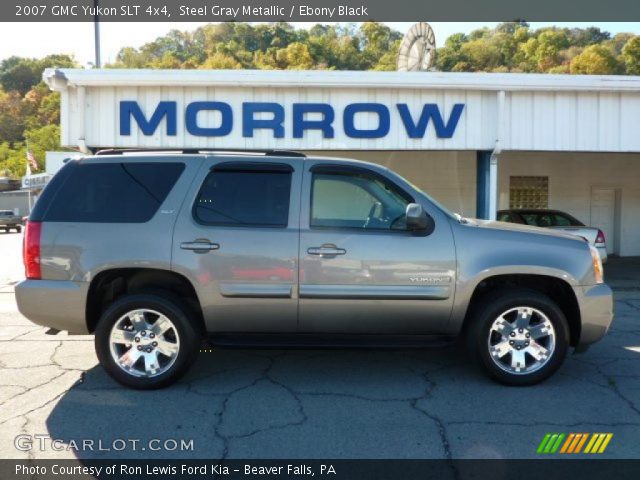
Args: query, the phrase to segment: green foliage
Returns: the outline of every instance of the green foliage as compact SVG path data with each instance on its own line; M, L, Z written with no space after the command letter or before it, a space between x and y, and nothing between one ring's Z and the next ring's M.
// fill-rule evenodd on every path
M50 67L78 67L71 57L64 55L50 55L41 59L34 59L11 57L0 63L0 137L0 175L17 178L25 174L27 142L39 165L39 171L44 171L45 151L60 149L59 111L60 107L59 94L53 92L41 81L43 70Z
M612 38L610 34L596 27L580 28L566 28L548 27L532 31L525 22L499 24L493 29L483 28L467 34L454 34L446 40L444 46L437 50L436 66L440 71L518 72L543 73L640 74L640 54L637 47L640 43L637 36L627 33L620 33Z
M620 65L611 50L604 46L600 45L591 45L573 59L570 64L570 73L575 74L614 74L619 73Z
M622 53L621 58L626 70L626 73L632 75L640 75L640 36L635 36L628 40L622 49Z
M285 22L253 25L246 23L229 22L202 26L191 32L172 31L168 34L138 48L126 47L119 52L115 62L107 67L114 68L141 68L280 69L395 70L397 51L402 34L381 23L365 22L357 28L353 25L316 25L308 29L296 29L290 24Z
M21 95L25 95L31 88L40 83L43 70L50 67L56 67L65 68L77 66L76 62L72 58L67 55L50 55L40 59L30 59L13 56L4 60L0 63L0 84L5 91L16 91Z

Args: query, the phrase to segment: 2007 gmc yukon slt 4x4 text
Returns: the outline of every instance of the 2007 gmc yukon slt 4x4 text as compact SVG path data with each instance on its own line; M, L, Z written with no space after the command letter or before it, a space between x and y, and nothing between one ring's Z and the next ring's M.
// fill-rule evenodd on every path
M94 333L98 360L115 380L133 388L158 388L176 381L195 359L206 334L221 341L299 341L301 345L318 338L329 344L379 342L463 335L471 355L495 380L515 386L540 382L559 368L570 346L580 350L605 336L613 317L612 291L603 281L599 254L581 238L548 230L506 223L465 219L449 213L424 193L384 167L351 160L306 157L300 154L274 151L263 153L118 153L69 161L47 186L27 222L24 252L27 279L15 287L19 310L34 323L73 333Z

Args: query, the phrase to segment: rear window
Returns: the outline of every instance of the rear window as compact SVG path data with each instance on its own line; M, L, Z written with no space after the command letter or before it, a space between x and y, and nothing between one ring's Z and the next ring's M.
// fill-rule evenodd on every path
M57 190L47 205L37 205L44 210L41 220L51 222L135 223L142 223L151 219L175 184L184 169L184 163L106 163L100 164L79 162L67 171L63 182L57 185ZM45 199L43 195L38 204Z

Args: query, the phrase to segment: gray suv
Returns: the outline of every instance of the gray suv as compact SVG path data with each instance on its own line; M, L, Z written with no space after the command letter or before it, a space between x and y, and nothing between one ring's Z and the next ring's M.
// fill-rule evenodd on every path
M76 334L93 333L99 362L116 381L133 388L161 388L177 380L195 359L207 335L213 343L274 344L287 340L288 344L358 345L462 337L471 356L494 380L511 385L529 385L543 380L559 368L570 346L580 351L604 336L613 319L612 291L604 282L599 253L582 238L541 228L463 218L450 213L415 186L382 166L351 160L307 157L293 152L266 151L261 153L185 152L146 153L118 152L69 161L45 188L26 225L24 256L27 279L15 287L19 310L34 323Z

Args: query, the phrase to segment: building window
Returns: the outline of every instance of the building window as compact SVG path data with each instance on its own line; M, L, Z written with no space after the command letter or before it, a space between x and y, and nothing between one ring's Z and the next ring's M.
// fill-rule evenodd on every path
M534 209L547 209L549 205L548 182L548 176L510 176L509 207L513 209L529 208Z

